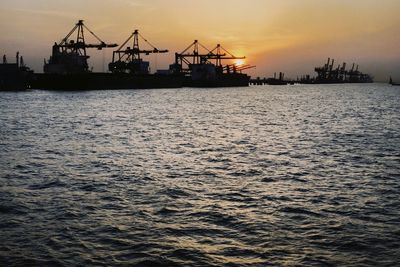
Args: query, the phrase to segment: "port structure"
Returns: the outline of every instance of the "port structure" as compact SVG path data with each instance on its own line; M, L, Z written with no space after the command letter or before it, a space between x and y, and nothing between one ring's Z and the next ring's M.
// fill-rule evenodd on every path
M108 44L103 41L83 23L83 20L79 20L72 29L59 43L55 43L52 48L52 55L47 63L45 60L44 71L46 73L57 73L61 74L70 73L84 73L89 71L88 61L89 57L86 50L88 48L96 48L101 51L104 48L110 48L117 47L117 44ZM93 37L100 42L96 44L89 44L85 42L85 30L89 32ZM75 32L76 38L71 38Z
M152 45L152 44L139 33L139 30L136 29L122 45L115 51L113 51L113 56L112 61L109 65L109 70L114 73L121 73L144 74L149 74L149 62L145 61L141 58L141 54L148 55L152 53L165 53L170 52L165 49L161 50ZM139 46L139 36L151 49L149 50L141 50ZM133 38L133 43L132 47L126 47L126 46Z
M247 64L242 65L232 64L228 64L224 66L223 67L222 60L228 60L243 59L247 58L245 56L239 57L235 56L231 53L225 49L219 44L218 43L216 47L215 48L210 51L211 53L209 57L210 60L215 60L215 64L217 69L217 71L230 73L231 72L235 73L238 72L242 73L241 72L246 69L254 68L256 66L251 66Z
M222 61L225 60L246 59L244 56L240 57L234 55L225 49L219 44L214 48L210 50L203 45L197 40L193 40L195 41L191 44L184 50L180 53L175 53L175 63L170 66L170 69L174 72L189 74L196 70L201 66L210 69L215 69L215 73L236 73L249 68L253 68L255 66L245 65L228 64L223 67Z
M350 70L346 70L346 63L340 64L334 69L334 64L335 60L328 57L327 63L321 67L317 67L314 69L317 74L314 83L343 83L350 82L348 83L367 82L372 82L372 77L359 71L359 67L357 64L355 69L355 63L352 64L352 68ZM307 82L312 81L308 76L302 79Z

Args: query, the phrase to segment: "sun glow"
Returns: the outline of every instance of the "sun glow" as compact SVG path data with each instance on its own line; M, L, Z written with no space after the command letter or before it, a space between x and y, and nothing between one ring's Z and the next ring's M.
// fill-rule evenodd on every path
M245 60L243 59L235 59L234 62L235 65L240 66L245 64Z

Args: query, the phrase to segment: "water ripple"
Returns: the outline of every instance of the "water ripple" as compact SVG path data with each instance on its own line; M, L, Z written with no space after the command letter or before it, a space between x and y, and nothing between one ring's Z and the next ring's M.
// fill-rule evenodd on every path
M353 85L300 86L263 86L244 88L93 91L81 92L55 92L37 91L0 93L0 266L283 266L396 266L400 261L398 241L400 234L400 116L400 92L397 88L379 84Z

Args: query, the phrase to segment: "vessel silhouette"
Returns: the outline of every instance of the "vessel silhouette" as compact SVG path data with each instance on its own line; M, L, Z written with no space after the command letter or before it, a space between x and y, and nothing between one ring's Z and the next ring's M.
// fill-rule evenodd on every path
M152 53L167 53L168 49L159 49L154 46L141 35L137 29L132 33L126 41L114 51L112 60L108 65L109 72L93 72L89 69L87 49L92 48L101 49L117 47L117 44L104 42L84 24L83 20L79 20L72 29L59 43L55 43L52 48L52 54L43 66L44 73L36 73L31 82L32 88L40 89L63 90L123 89L166 88L176 88L185 86L192 87L205 87L248 86L250 77L241 71L253 67L248 65L222 64L223 60L244 59L233 55L218 44L213 50L209 50L196 41L181 53L175 53L175 63L170 65L169 70L159 70L153 74L149 71L149 62L144 60L142 55L148 55ZM84 34L88 31L99 43L90 44L86 42ZM151 49L140 49L139 40L144 41ZM203 47L207 52L199 53L199 46ZM186 52L193 47L193 53ZM132 46L127 45L132 41Z
M62 41L53 45L52 54L50 58L44 65L44 73L35 74L35 78L32 82L32 87L39 89L62 90L82 90L105 89L133 89L156 88L175 88L183 86L183 76L170 73L163 73L149 74L149 62L143 60L140 55L152 53L163 53L169 50L159 50L150 44L146 39L141 38L152 46L152 50L141 50L139 47L139 31L135 30L131 35L117 50L113 52L113 60L109 65L110 72L92 72L89 68L87 60L89 59L86 49L91 48L103 49L117 47L117 44L108 44L103 41L84 24L83 20L79 20L74 27ZM94 44L88 44L85 40L85 32L88 31L100 43ZM133 37L133 44L132 48L126 46ZM71 39L74 33L77 34L75 38Z
M18 90L22 90L29 89L31 82L33 78L33 71L28 67L25 64L22 56L19 55L19 52L16 53L16 63L8 63L6 55L3 55L3 61L0 65L0 91Z

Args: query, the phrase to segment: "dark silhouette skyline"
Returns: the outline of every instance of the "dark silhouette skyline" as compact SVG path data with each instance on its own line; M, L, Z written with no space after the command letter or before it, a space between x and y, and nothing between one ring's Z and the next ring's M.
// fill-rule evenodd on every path
M378 80L388 80L389 75L400 81L400 57L398 50L400 20L397 15L400 6L400 2L394 0L372 1L346 1L324 2L312 0L278 2L253 0L243 1L218 2L206 0L201 2L172 0L167 2L163 1L122 0L101 2L90 0L83 3L76 0L62 3L46 0L32 1L22 0L18 1L4 0L0 7L1 16L0 21L2 52L10 57L18 51L24 54L26 62L36 71L42 71L44 58L48 58L53 42L59 42L69 29L71 24L79 19L83 19L90 24L94 31L102 36L106 42L121 43L133 30L138 29L144 32L161 47L164 47L170 51L167 55L160 57L153 55L149 58L152 72L159 68L165 68L174 61L174 52L180 51L185 44L197 39L211 48L220 42L235 54L246 55L246 63L258 66L248 72L253 76L269 76L278 70L282 70L289 76L294 78L299 75L312 73L312 68L328 57L335 58L339 61L357 62L363 67L362 71L373 75ZM98 71L107 70L107 65L112 59L112 51L91 51L90 67Z

